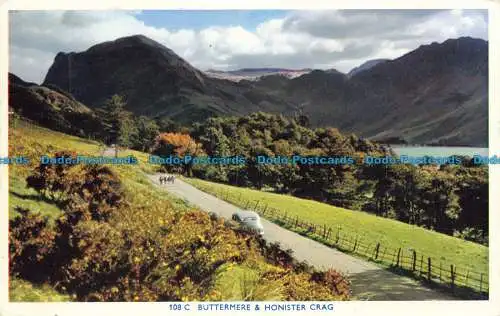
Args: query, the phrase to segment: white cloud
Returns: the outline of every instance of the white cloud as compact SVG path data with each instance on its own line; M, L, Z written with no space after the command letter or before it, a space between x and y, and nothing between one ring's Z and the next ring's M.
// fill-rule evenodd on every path
M341 11L310 11L294 12L284 18L265 21L251 31L240 26L222 27L211 27L197 31L188 29L172 30L146 25L136 17L138 12L112 11L20 11L10 14L10 71L29 81L41 83L57 52L83 51L98 43L134 34L143 34L170 48L195 66L203 69L212 68L282 67L293 68L334 68L345 72L369 59L378 58L396 58L420 45L462 36L487 38L487 19L485 11L444 10L440 11L420 10L405 11L401 10L345 10Z

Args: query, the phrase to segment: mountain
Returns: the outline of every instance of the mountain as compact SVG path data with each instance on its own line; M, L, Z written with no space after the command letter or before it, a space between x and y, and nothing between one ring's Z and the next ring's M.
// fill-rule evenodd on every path
M277 95L298 102L311 118L311 123L316 126L335 126L345 132L350 132L375 140L400 139L412 144L431 144L477 146L488 146L488 43L483 40L465 37L457 39L451 39L439 44L424 45L396 59L380 63L350 77L338 72L317 70L289 81Z
M41 86L34 83L26 82L20 78L13 74L9 73L9 106L16 112L21 114L25 117L52 129L80 136L96 135L102 131L102 127L100 121L96 116L91 109L76 100L70 94L55 86Z
M105 100L115 94L125 95L129 110L137 114L159 117L167 116L180 123L189 123L217 115L242 115L259 111L290 114L299 109L310 117L310 123L315 127L334 126L345 132L352 132L363 137L382 141L398 139L413 144L432 144L478 146L488 146L488 41L465 37L422 46L394 60L370 61L353 70L347 75L332 69L324 71L306 69L295 76L283 76L284 69L243 69L231 72L214 71L210 74L200 71L166 47L144 36L135 35L96 45L83 52L58 53L48 72L43 84L59 87L74 96L76 100L92 108L100 107ZM246 75L236 81L227 79L236 75Z
M356 74L369 69L373 67L378 64L389 61L389 59L374 59L365 62L359 66L352 69L347 75L349 77L351 77Z
M83 103L92 108L98 107L114 94L124 95L129 109L137 115L160 116L168 116L181 123L199 121L214 115L241 115L257 111L280 112L289 110L291 105L281 100L272 100L265 92L249 91L245 85L226 80L212 78L195 68L168 48L142 35L135 35L96 45L81 53L58 53L43 83L56 85L68 91Z
M439 144L488 146L488 43L483 40L464 37L457 39L450 39L440 44L436 43L425 45L397 59L379 64L366 71L361 72L353 76L350 81L361 97L351 103L350 117L356 118L355 124L351 125L352 130L363 130L364 135L369 135L374 139L382 139L395 136L409 140L413 143L426 143ZM372 111L365 111L371 107Z

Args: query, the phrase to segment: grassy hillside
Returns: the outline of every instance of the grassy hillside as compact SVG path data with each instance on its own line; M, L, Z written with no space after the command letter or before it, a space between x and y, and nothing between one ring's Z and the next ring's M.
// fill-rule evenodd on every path
M153 172L152 166L148 164L111 166L111 176L117 176L124 202L105 219L94 219L85 213L73 224L75 216L86 202L69 208L63 208L45 195L26 187L26 177L32 173L40 155L52 155L60 151L74 151L81 155L100 155L103 149L99 143L66 135L23 122L17 122L17 127L9 129L9 156L26 156L31 159L30 165L10 165L9 215L11 222L11 236L16 243L11 251L16 253L10 263L16 268L11 272L10 301L108 301L277 300L344 300L349 298L348 283L335 272L318 272L287 257L285 252L254 237L237 231L220 219L216 220L156 187L145 177L145 172ZM127 150L119 155L133 154L142 162L146 162L147 154ZM32 229L41 222L38 213L48 218L47 227ZM27 216L16 211L16 207L29 208L34 214ZM21 216L21 221L13 226L11 221ZM33 258L31 250L23 251L25 247L38 251ZM24 234L23 227L31 228L30 234ZM70 179L78 181L79 173L75 173ZM34 263L38 269L28 270ZM21 239L33 234L26 242ZM65 263L66 253L72 254ZM87 177L90 173L82 173L80 177ZM45 276L42 271L49 271L49 276ZM42 281L32 281L33 276ZM69 237L64 233L70 229Z
M380 217L360 211L349 210L309 200L283 195L237 187L189 178L184 178L187 182L206 192L215 194L235 204L242 204L240 199L253 201L252 205L258 200L260 205L264 205L287 212L289 216L319 225L335 228L341 226L341 234L353 237L359 236L363 240L369 243L375 243L379 242L385 247L395 249L402 248L404 252L410 249L415 249L417 254L431 257L438 266L441 261L444 268L452 264L456 265L459 272L464 273L468 270L488 274L488 247L397 221Z
M19 216L15 209L19 207L38 211L41 215L46 216L53 222L62 212L56 205L34 190L26 187L26 178L30 173L31 169L37 164L38 157L42 154L49 154L58 150L71 149L83 155L100 155L104 148L100 143L72 136L34 125L23 120L19 120L9 129L9 156L25 156L31 159L30 165L9 165L9 219ZM36 285L18 278L10 278L10 300L22 302L30 301L37 302L44 302L55 301L59 302L70 301L70 297L66 294L57 291L48 284ZM141 174L141 170L145 172L152 172L151 165L147 164L140 164L137 168L132 169L121 166L116 166L131 191L137 190L138 193L150 191L150 196L157 194L155 198L172 203L176 209L187 209L186 205L181 201L155 189ZM134 151L125 151L119 155L135 155L140 161L144 162L148 159L146 154ZM145 198L139 194L131 194L139 199Z

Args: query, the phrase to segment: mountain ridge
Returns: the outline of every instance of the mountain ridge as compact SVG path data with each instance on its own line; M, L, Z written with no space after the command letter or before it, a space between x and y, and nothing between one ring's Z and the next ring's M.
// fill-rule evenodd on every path
M277 74L260 77L256 80L243 79L236 82L225 78L214 78L197 69L166 47L140 34L95 45L86 51L78 53L58 53L43 83L52 84L70 92L78 100L92 108L97 107L113 94L125 95L130 110L137 114L155 117L166 116L187 124L213 116L228 115L242 115L258 111L288 114L300 111L310 116L313 127L334 126L345 132L352 132L364 137L377 140L400 138L412 143L469 145L487 145L487 93L488 41L464 37L422 46L396 59L376 63L351 75L332 70L313 70L291 78ZM259 68L275 70L280 68Z

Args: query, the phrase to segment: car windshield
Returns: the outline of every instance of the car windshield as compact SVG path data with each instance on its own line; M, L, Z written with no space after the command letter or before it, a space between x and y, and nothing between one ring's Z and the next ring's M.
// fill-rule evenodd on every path
M247 217L243 220L246 221L255 221L258 219L255 217Z

